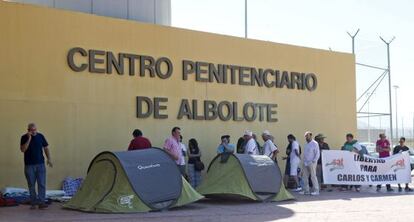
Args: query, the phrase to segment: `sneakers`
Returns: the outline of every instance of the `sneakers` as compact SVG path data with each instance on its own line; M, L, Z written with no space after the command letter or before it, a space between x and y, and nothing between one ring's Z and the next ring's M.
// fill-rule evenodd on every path
M321 193L315 191L313 192L312 192L309 194L313 196L317 196Z
M387 192L394 192L394 189L390 188L389 189L388 187Z
M404 190L406 192L411 192L414 190L408 187L405 187ZM398 192L402 192L402 187L398 187Z
M300 191L299 194L303 195L307 195L318 196L320 193L318 191L310 192Z
M39 209L44 209L48 208L48 205L44 203L43 204L39 204L39 208L38 206Z
M298 192L302 191L302 188L300 187L296 187L298 188L291 190L294 192Z

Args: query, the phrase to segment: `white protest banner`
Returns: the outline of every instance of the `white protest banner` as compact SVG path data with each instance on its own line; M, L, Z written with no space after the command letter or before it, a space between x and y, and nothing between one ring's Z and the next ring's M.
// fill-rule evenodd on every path
M411 183L411 171L409 154L405 152L385 158L379 158L371 157L366 155L362 156L354 152L335 150L323 150L322 153L323 179L325 184L354 185L373 185L382 184Z

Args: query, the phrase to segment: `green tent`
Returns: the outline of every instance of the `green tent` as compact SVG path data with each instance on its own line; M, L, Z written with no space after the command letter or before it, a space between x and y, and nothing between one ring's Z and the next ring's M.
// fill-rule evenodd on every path
M84 181L81 187L76 194L64 207L81 211L94 212L129 213L134 212L146 212L154 210L161 210L184 205L197 201L203 197L194 190L181 175L175 163L163 150L156 148L142 150L123 152L105 152L101 153L94 158L89 167L87 176Z
M230 154L229 156L217 155L210 164L205 178L197 189L199 193L208 197L222 196L225 195L237 196L259 201L279 201L295 199L285 188L283 184L279 167L271 159L266 156L261 156L242 154Z

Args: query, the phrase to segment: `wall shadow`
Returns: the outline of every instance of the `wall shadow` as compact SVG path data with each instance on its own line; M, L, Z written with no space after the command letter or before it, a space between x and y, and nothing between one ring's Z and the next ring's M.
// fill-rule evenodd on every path
M395 192L387 192L385 186L383 186L380 192L376 192L376 186L368 187L370 186L362 186L360 192L356 192L355 189L344 191L340 191L339 188L335 188L331 191L321 191L319 196L302 195L296 192L288 191L295 197L297 202L310 201L318 201L341 200L347 200L349 201L353 199L364 198L374 198L391 196L395 196L414 195L414 192L404 192L406 191L398 192L397 186L392 186Z

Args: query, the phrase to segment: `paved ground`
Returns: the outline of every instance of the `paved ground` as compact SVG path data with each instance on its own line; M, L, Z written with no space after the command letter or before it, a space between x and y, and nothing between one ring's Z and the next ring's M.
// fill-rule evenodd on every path
M17 207L0 208L0 221L14 222L15 221L46 221L54 222L81 221L97 221L101 222L112 221L138 221L142 222L153 221L162 222L166 221L171 222L190 222L205 221L209 222L232 221L242 222L247 221L263 222L268 221L284 220L293 221L331 221L335 222L344 221L352 221L356 222L363 221L385 221L389 222L404 221L412 221L414 214L414 193L397 193L375 192L374 188L366 187L359 193L349 191L343 192L336 191L330 192L322 192L320 196L316 197L296 195L297 201L290 201L274 203L259 203L247 201L223 200L204 200L185 207L175 209L165 212L158 212L131 214L99 214L85 213L62 209L60 203L54 203L48 210L31 210L25 205Z

